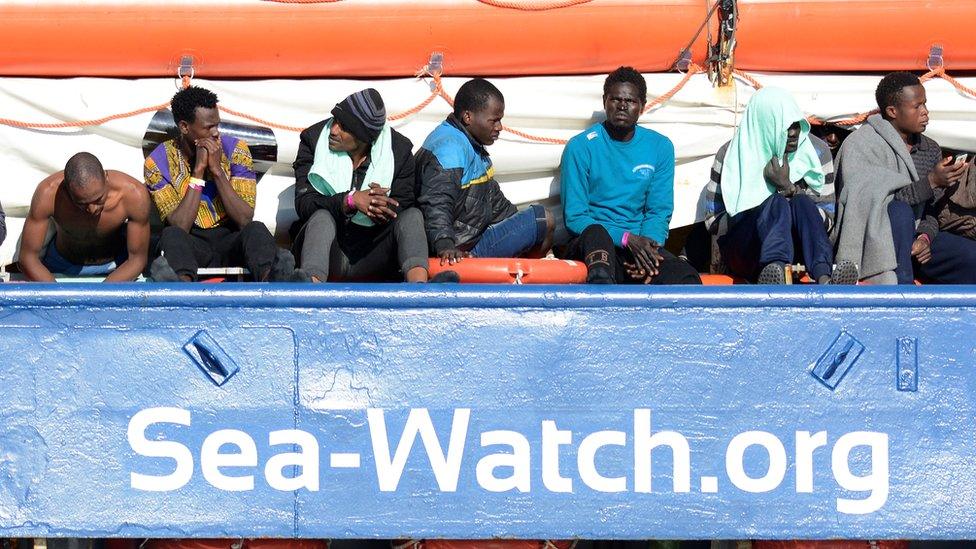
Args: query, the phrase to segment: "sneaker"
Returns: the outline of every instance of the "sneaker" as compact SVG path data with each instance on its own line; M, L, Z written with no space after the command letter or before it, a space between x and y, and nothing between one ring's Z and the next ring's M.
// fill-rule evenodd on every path
M782 285L786 284L785 264L780 262L772 262L763 267L758 278L757 283L763 285Z
M840 262L835 266L830 280L830 284L837 285L855 285L858 281L858 269L855 263L846 260Z
M292 274L286 282L296 282L300 283L307 282L312 282L311 276L307 272L302 269L295 269Z
M605 264L592 264L588 266L586 282L588 284L614 284L613 276L609 267Z
M181 282L180 278L171 267L165 257L160 256L151 263L149 271L149 280L157 282Z
M460 283L461 279L459 275L456 271L450 270L446 270L438 273L432 277L427 281L430 283Z
M276 255L275 261L268 275L267 280L271 282L294 282L293 278L295 275L295 259L292 253L288 250L279 248Z

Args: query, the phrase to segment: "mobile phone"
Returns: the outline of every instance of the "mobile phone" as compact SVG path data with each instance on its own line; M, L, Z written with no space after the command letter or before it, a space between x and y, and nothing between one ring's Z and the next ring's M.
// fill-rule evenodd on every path
M957 154L954 159L955 164L960 164L964 163L968 161L968 157L969 155L965 153L961 154Z

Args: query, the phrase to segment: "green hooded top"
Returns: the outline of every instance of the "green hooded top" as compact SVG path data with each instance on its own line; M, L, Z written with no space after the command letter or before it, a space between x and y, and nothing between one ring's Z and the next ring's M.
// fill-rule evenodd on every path
M722 198L727 212L732 216L760 205L777 190L766 180L763 173L766 166L774 155L781 160L786 149L787 131L792 124L799 121L801 128L797 150L788 156L790 175L790 181L795 183L804 180L811 189L817 191L823 186L825 179L821 162L815 149L809 138L810 124L789 92L783 89L766 87L758 91L749 102L743 118L730 143L723 165L721 179Z

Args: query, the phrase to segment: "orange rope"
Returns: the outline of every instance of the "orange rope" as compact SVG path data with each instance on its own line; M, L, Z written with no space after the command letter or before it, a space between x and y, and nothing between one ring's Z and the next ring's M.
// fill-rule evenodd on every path
M41 123L25 122L4 118L0 118L0 125L29 129L56 129L98 126L110 121L126 118L150 112L161 110L169 107L169 102L158 105L146 107L123 113L115 114L96 119L70 122L52 123Z
M694 75L704 71L698 64L692 64L687 72L677 85L667 92L648 103L642 111L642 114L647 114L651 109L668 101L681 90ZM504 130L514 135L533 141L551 144L567 144L567 140L537 136L529 134L504 126Z
M694 75L703 72L702 68L696 64L691 64L688 71L675 87L647 104L641 114L645 114L655 107L671 99L677 92L681 90Z
M480 3L494 7L527 11L545 11L564 8L577 5L586 4L593 0L565 0L557 2L529 3L516 1L496 0L476 0Z
M112 115L96 119L56 123L24 122L10 119L0 118L0 125L31 129L54 129L98 126L107 122L165 109L169 107L169 102ZM420 112L427 107L439 96L453 108L454 100L443 88L440 73L432 74L435 86L430 95L418 105L406 111L389 116L388 121L400 120ZM669 100L686 85L693 75L703 72L702 68L693 64L689 70L674 88L648 103L641 113L645 114L653 108ZM217 106L222 112L269 127L288 131L301 132L306 128L280 124L222 106ZM566 144L566 140L529 134L503 125L504 131L527 140L551 144ZM190 76L182 76L181 83L183 89L190 85L191 80Z
M976 90L971 88L967 87L959 82L954 78L945 73L944 69L940 68L937 72L939 77L945 80L951 84L959 91L971 97L976 98Z
M923 83L935 78L940 78L948 82L961 92L976 99L976 90L969 88L954 78L947 74L944 67L941 67L931 70L918 78ZM867 112L861 113L849 118L838 120L829 121L818 117L814 115L808 115L807 120L813 125L818 125L829 124L841 126L851 126L864 123L868 117L879 112L878 108ZM753 77L747 73L736 69L733 72L757 90L762 88L762 84Z
M476 0L479 2L493 7L526 11L545 11L564 8L588 3L594 0L573 0L551 1L539 3L534 3L511 0ZM343 0L263 0L268 2L290 4L309 4L332 3L339 2Z
M743 71L737 69L733 69L733 73L738 76L744 80L757 90L763 88L762 84L758 82L755 78L748 74Z
M868 117L879 112L878 108L865 113L858 114L850 118L832 121L828 121L812 115L808 119L812 118L817 121L817 125L830 124L840 126L851 126L864 123Z
M529 140L549 144L564 145L569 141L562 139L545 137L532 135L503 125L502 127L504 131L514 135Z
M237 111L231 109L220 105L218 105L218 109L229 114L255 122L273 128L296 132L304 131L305 127L288 126L264 120L260 118Z
M441 95L446 95L443 91L441 80L440 73L431 75L435 83L435 87L426 99L416 106L403 112L393 115L388 116L386 120L393 121L402 119L414 114L418 113L428 106L435 99Z

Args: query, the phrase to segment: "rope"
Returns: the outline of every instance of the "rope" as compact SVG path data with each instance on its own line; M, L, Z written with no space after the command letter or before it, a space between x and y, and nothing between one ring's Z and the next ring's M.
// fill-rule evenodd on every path
M943 67L936 70L937 76L948 82L952 85L959 91L976 99L976 91L972 88L967 87L946 73Z
M935 78L940 78L946 81L955 87L960 92L971 97L976 98L976 90L968 87L946 73L944 66L940 66L919 77L920 82L924 83ZM879 113L878 108L867 112L857 114L849 118L837 120L829 120L823 119L814 115L808 115L807 120L813 125L819 125L830 124L840 126L851 126L864 123L870 115ZM737 69L732 72L737 76L748 83L757 90L763 88L762 84L746 72Z
M681 52L690 51L693 46L700 36L702 32L708 25L715 11L719 6L722 0L716 0L709 10L708 9L705 18L691 40L690 40L686 46ZM679 56L671 66L673 68L678 64L681 58L679 53ZM710 45L711 42L710 37L707 41ZM710 28L709 33L710 35Z
M429 72L426 67L416 74L418 78L425 76L430 76L434 79L435 86L430 95L426 99L416 106L403 112L386 117L390 121L394 121L399 120L420 112L436 99L439 96L447 96L443 90L441 82L441 72Z
M691 64L688 71L675 87L647 104L641 114L645 114L651 110L651 109L668 101L684 87L691 78L693 76L704 71L704 69L696 64Z
M553 2L531 3L515 1L497 0L476 0L479 2L493 7L526 11L545 11L564 8L588 3L593 0L566 0Z
M110 121L131 117L168 108L169 102L111 115L96 119L57 123L27 122L0 118L0 125L29 129L56 129L98 126ZM421 112L439 97L453 108L454 100L443 88L440 72L431 73L424 70L419 75L433 77L434 88L429 96L413 108L387 117L388 121L397 121ZM641 114L645 114L655 107L668 101L685 86L694 75L705 71L699 66L693 63L677 85L667 92L651 101L646 105ZM295 132L304 131L304 127L284 125L260 118L219 104L218 109L222 112L272 128ZM527 140L542 143L560 145L566 144L567 140L530 134L507 126L503 126L504 131ZM184 89L190 85L192 77L185 75L181 79L181 85Z
M668 101L681 90L694 75L705 71L701 67L696 64L692 64L687 72L677 85L667 92L649 102L641 112L642 115L647 113L655 107L660 105ZM516 136L532 141L550 144L563 145L567 143L567 140L538 136L519 131L503 125L503 130ZM454 101L449 101L452 105Z
M749 84L757 90L761 89L763 86L757 80L747 73L738 69L733 69L733 74L738 76Z
M218 109L223 112L261 124L273 128L296 132L301 132L306 128L300 127L283 125L268 121L248 114L233 110L224 106L218 105Z
M168 108L169 103L167 102L162 104L153 106L145 107L131 111L111 115L96 119L56 123L26 122L3 118L0 118L0 124L8 126L29 129L55 129L76 128L98 126L102 125L110 121L122 119L150 112L154 112L163 109Z
M533 3L510 0L476 0L480 3L494 7L506 9L512 9L524 11L545 11L564 8L588 3L594 0L573 0L551 1L539 3ZM263 0L270 2L288 4L310 4L333 3L343 1L341 0Z

